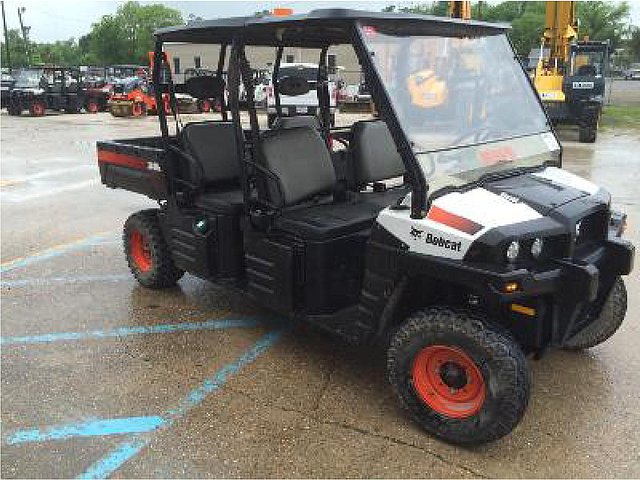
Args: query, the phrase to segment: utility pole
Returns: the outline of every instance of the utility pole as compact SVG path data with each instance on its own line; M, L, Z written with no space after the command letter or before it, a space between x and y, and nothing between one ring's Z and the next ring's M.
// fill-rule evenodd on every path
M18 7L18 15L22 33L23 38L25 45L25 49L29 65L31 65L31 61L30 50L28 40L28 31L31 27L24 27L22 15L26 9L23 7Z
M4 1L1 1L2 18L3 22L4 32L5 43L6 55L9 72L11 74L12 68L9 43L8 34L5 14Z

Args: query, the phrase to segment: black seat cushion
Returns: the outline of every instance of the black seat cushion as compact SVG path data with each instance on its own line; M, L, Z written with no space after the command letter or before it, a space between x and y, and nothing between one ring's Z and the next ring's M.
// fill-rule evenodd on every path
M400 199L407 195L410 191L410 186L399 186L380 192L361 192L358 196L359 201L373 204L382 209L397 204Z
M195 206L216 214L227 215L237 215L242 213L244 202L242 189L238 188L230 190L218 192L211 192L202 194L195 198L194 202Z
M350 182L356 188L369 183L378 182L403 175L405 171L404 163L398 152L394 141L385 122L381 121L362 121L352 124L351 147L353 165Z
M320 130L320 125L319 121L317 117L313 115L299 115L293 116L277 117L273 125L273 129L288 129L300 127L310 127L316 130Z
M181 133L184 146L187 152L193 156L201 164L203 173L202 182L204 186L222 182L237 180L240 175L240 164L236 141L235 127L232 122L221 122L212 121L186 124Z
M372 226L378 214L382 208L371 202L346 202L334 204L322 204L285 211L275 219L274 226L278 229L310 241L321 241L355 233L366 230Z
M326 144L318 132L308 126L299 128L270 130L260 139L260 153L259 160L262 164L275 178L266 182L268 187L263 192L259 192L259 196L268 196L268 201L278 207L294 205L320 194L330 192L335 186L337 181L330 154Z

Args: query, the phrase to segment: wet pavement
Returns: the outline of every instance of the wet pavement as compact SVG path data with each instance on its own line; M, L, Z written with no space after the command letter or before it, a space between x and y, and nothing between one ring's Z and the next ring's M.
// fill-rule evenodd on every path
M129 275L119 239L121 227L129 214L155 204L137 195L100 186L93 148L96 140L156 134L156 119L114 119L107 114L12 118L2 114L1 122L2 358L2 477L421 477L640 477L640 410L637 399L640 388L640 274L626 278L630 308L623 328L606 343L583 353L553 352L539 361L529 360L532 373L531 403L524 419L511 435L490 445L468 450L447 445L421 432L398 406L385 380L384 353L373 349L354 349L304 326L288 327L238 293L186 275L175 289L156 293L138 286ZM595 145L578 144L574 129L562 129L566 168L610 189L616 206L629 214L628 237L640 245L640 135L636 132L604 131Z

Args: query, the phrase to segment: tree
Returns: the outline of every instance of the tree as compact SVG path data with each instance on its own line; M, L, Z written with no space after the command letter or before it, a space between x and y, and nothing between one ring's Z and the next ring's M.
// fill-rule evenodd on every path
M159 28L183 23L182 15L176 10L159 4L141 5L133 0L119 6L115 15L105 15L98 23L94 24L89 36L89 53L93 55L100 64L134 63L141 64L148 64L148 52L153 49L153 31Z
M26 45L22 36L18 29L9 29L7 32L9 43L9 48L12 67L22 67L28 65L28 60L26 52ZM4 41L1 42L2 56L6 53Z
M631 29L630 36L626 43L626 45L630 58L632 62L640 62L640 27L632 27Z
M630 11L629 3L625 2L618 3L599 1L583 1L577 3L577 15L580 21L579 32L579 37L589 36L590 40L610 40L613 48L620 46L623 35L627 29L627 21Z

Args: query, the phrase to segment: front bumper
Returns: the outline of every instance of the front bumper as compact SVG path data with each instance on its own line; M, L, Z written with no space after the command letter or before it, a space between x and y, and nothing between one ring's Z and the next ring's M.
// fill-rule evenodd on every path
M633 268L635 249L633 245L611 234L605 242L590 250L584 255L568 260L553 260L535 269L497 270L491 266L431 257L427 260L424 256L408 252L404 266L409 275L424 275L426 271L436 272L438 278L462 286L483 300L483 304L491 312L499 313L506 326L516 337L521 344L538 349L550 346L562 346L573 332L573 328L587 307L607 297L616 277L629 274ZM536 313L532 315L517 314L512 307L515 303ZM511 292L508 286L517 286Z

